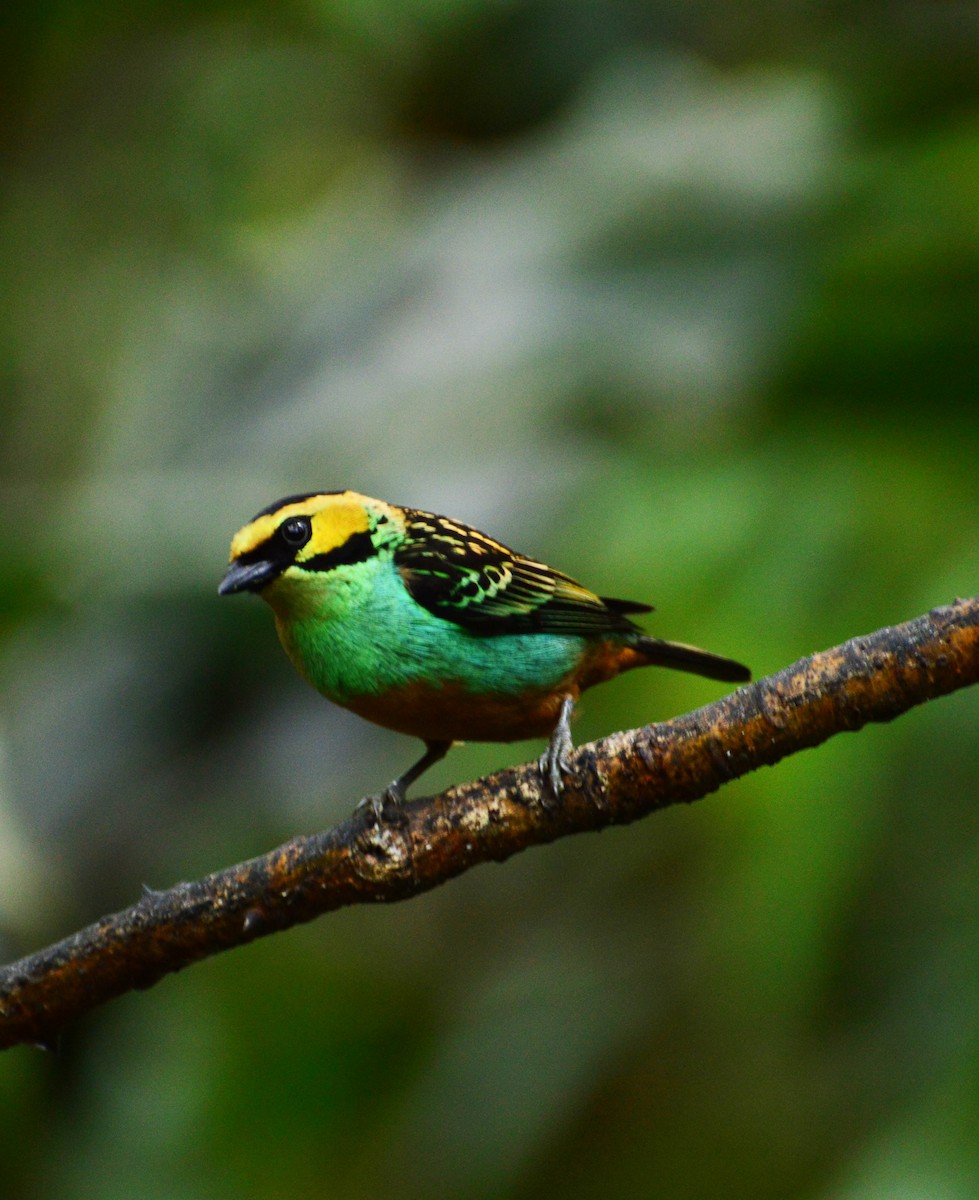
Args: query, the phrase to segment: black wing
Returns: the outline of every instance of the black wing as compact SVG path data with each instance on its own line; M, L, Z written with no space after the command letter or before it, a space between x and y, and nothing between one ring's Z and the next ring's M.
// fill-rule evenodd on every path
M415 510L406 510L406 538L393 557L411 597L434 614L484 635L530 632L545 632L591 636L636 629L625 614L652 611L648 605L599 597L564 574L516 552L472 528L446 518Z

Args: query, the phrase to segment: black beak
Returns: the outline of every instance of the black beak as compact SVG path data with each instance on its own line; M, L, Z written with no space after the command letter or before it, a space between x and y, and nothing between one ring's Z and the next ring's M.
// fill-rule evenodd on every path
M245 563L234 561L230 565L218 589L218 595L227 595L247 591L258 591L278 576L281 570L281 565L267 561Z

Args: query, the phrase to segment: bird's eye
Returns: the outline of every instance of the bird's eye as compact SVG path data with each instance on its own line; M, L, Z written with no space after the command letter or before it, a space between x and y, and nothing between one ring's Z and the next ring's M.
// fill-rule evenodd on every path
M293 517L284 522L280 528L283 540L290 546L299 547L305 544L311 536L311 526L308 518L302 517Z

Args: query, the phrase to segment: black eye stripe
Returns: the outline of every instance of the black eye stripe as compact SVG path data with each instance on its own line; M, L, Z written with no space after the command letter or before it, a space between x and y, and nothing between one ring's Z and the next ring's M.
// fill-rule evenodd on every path
M351 534L344 543L329 550L298 561L296 556L312 539L312 521L308 515L295 515L285 519L264 541L238 556L236 561L243 565L261 562L275 564L278 574L292 567L315 573L327 572L337 567L363 562L379 553L370 531L361 531Z
M243 564L266 562L278 564L280 572L292 563L297 553L310 539L312 535L311 520L305 516L295 516L287 519L264 541L238 556L237 561Z
M379 552L369 532L363 531L352 534L342 545L336 547L328 552L315 555L295 565L309 571L325 572L342 565L349 565L365 561Z

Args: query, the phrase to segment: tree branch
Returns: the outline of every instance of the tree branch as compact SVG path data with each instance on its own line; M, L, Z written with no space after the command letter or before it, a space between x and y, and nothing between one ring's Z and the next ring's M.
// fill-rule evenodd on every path
M376 827L366 811L323 833L294 839L265 855L164 892L147 892L135 906L104 919L50 947L0 969L0 1049L26 1041L51 1047L69 1021L128 990L147 988L188 964L350 904L402 900L429 890L480 863L503 860L528 847L569 835L633 821L665 806L700 799L728 781L848 730L889 720L923 702L979 681L979 598L965 600L804 659L721 700L675 720L617 734L579 748L573 757L574 771L559 804L547 803L535 764L518 767L407 804L400 817Z

